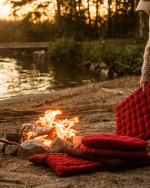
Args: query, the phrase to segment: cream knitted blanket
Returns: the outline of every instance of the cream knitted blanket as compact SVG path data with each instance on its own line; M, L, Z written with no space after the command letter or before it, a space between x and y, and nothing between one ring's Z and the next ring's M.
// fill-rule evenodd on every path
M144 60L142 68L142 71L140 83L147 82L150 80L150 15L149 17L149 39L147 44L145 48L144 57L143 56Z

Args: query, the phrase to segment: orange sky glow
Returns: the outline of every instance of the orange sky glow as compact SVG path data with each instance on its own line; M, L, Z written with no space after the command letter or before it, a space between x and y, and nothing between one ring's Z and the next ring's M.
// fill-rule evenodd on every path
M10 18L11 8L10 4L8 4L4 5L5 0L0 0L0 19L7 19L5 20L13 19L12 15ZM105 0L103 8L100 10L100 14L102 15L105 14L106 9L105 9L107 6L107 0ZM94 17L95 13L95 8L93 7L91 7L91 13ZM54 8L52 4L50 6L51 12L53 12L52 9ZM27 5L26 9L27 8L29 11L31 7ZM85 1L84 5L85 7L87 6Z
M0 18L3 19L9 19L10 9L11 11L10 5L3 5L3 4L5 0L0 0Z

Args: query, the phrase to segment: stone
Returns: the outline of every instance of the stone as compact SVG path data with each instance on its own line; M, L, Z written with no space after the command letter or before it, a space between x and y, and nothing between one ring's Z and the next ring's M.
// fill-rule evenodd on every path
M51 143L50 148L50 152L53 153L63 153L66 149L74 147L73 146L73 144L72 143L65 140L59 137L55 137Z
M5 149L5 154L13 156L17 156L18 155L18 151L19 147L18 145L7 145Z
M109 70L107 69L101 69L101 73L102 77L108 77L109 75Z
M81 64L81 66L88 68L90 67L91 63L91 61L83 61Z
M92 71L96 71L99 67L99 63L93 63L91 64L89 69Z
M73 136L73 147L77 147L81 145L81 137L77 136Z
M44 61L46 57L46 54L45 50L42 50L38 51L34 51L32 55L33 55L33 60L36 61Z
M103 62L99 64L99 67L103 69L107 69L107 64Z
M16 142L19 143L22 136L21 134L12 132L8 132L10 133L5 133L4 136L5 139L12 142Z
M46 153L49 152L49 148L42 143L42 141L33 139L29 139L31 140L27 140L23 142L20 146L19 152L19 156L23 158L26 158L36 154Z
M0 152L5 152L5 149L7 145L6 143L0 142Z

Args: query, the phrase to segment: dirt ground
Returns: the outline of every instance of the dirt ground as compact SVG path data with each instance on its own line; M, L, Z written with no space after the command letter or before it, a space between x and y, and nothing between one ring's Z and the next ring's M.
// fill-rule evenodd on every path
M140 78L134 76L132 77L125 77L81 87L63 90L44 94L25 96L18 98L2 101L0 101L0 137L2 137L5 132L20 132L22 123L30 122L44 116L44 111L51 109L60 109L63 113L61 117L64 118L72 118L78 115L80 122L76 124L75 128L78 132L77 135L81 136L90 134L105 133L115 133L116 125L115 105L119 104L124 99L139 87L139 82ZM5 156L0 153L0 187L5 188L5 187L18 188L83 188L81 187L88 188L117 188L128 187L137 188L139 187L150 188L150 167L148 167L133 169L117 172L98 172L62 178L56 175L56 174L52 169L40 166L37 166L23 159L16 157Z

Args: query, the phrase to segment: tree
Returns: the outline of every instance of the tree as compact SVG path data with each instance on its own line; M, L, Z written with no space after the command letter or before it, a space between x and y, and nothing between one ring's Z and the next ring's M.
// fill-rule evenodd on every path
M31 32L31 34L35 33L36 31L34 24L42 22L44 20L48 20L50 23L50 27L49 29L54 37L51 36L50 38L61 37L63 36L70 37L72 36L78 40L82 40L84 38L90 38L92 39L99 38L101 34L102 36L107 38L116 37L134 37L136 29L137 28L133 26L136 22L136 18L134 8L134 1L128 0L107 0L107 7L105 12L103 15L101 10L104 6L104 0L57 0L56 1L52 0L6 0L6 2L10 2L12 6L12 14L19 17L21 15L24 20L23 24L30 25L30 29L24 29ZM141 28L144 21L142 16L139 20L141 23L139 24ZM139 30L140 36L144 35L146 34L142 33L143 29L140 29ZM30 9L26 9L27 5ZM86 1L87 5L85 5L85 1ZM21 11L24 10L23 14ZM92 13L94 9L94 14ZM50 6L53 5L53 8ZM34 31L33 33L32 28Z
M90 26L91 24L91 20L90 7L90 0L87 0L87 3L88 7L87 5L88 15L88 20Z
M141 10L137 12L138 16L137 21L138 19L137 24L138 22L137 27L138 25L137 29L138 27L138 36L141 38L145 38L146 37L147 39L148 33L148 15L143 11ZM139 0L134 0L134 5L136 10L136 8L139 2Z
M108 5L108 11L107 15L106 28L106 37L110 37L111 35L111 6L112 0L109 0L107 1Z
M51 12L49 6L49 5L53 3L53 2L45 0L44 1L30 0L10 0L5 0L5 4L10 3L11 3L12 14L16 17L20 17L24 18L30 15L30 19L33 20L37 21L37 20L41 19L41 18L46 16L47 17L51 16ZM57 0L57 10L56 10L59 15L60 13L60 9L59 0ZM22 12L23 9L23 14ZM28 9L27 7L28 5Z

